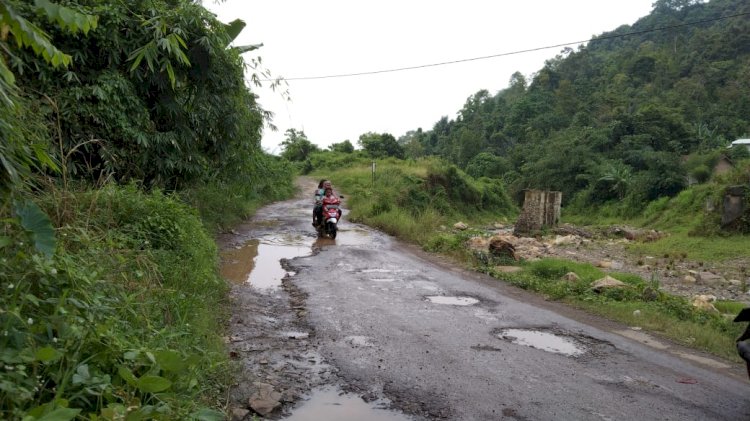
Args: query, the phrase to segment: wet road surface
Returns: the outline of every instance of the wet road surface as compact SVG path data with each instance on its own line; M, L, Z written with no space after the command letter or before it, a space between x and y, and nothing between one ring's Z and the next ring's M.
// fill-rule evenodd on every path
M326 419L585 420L734 420L750 418L750 386L736 365L700 355L627 327L599 320L477 274L452 268L377 231L348 222L345 214L337 240L318 239L311 226L311 195L304 194L294 200L274 204L260 210L254 219L224 240L224 276L235 281L232 344L245 370L231 400L241 406L260 381L270 383L281 393L280 405L268 418ZM307 181L303 192L312 192L313 183Z

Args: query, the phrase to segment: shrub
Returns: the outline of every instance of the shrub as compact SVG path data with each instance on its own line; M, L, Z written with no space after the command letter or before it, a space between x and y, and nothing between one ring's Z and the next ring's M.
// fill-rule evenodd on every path
M215 312L225 300L226 285L217 275L217 248L194 211L172 196L156 191L145 195L132 186L124 188L110 186L100 191L66 192L62 201L56 193L40 198L50 214L57 215L60 207L72 213L57 231L60 240L57 252L51 259L35 254L24 232L7 228L4 233L16 241L4 248L0 266L0 277L7 280L0 289L0 322L4 326L0 341L0 359L7 369L0 371L0 417L9 419L65 413L85 418L101 417L111 419L126 415L144 418L185 419L218 403L206 401L208 395L218 396L226 375L227 361L220 335L222 315Z

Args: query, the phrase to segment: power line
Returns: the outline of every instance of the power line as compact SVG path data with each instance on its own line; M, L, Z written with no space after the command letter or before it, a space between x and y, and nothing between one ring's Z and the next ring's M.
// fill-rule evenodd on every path
M750 15L750 12L746 12L714 18L701 20L666 26L614 35L603 36L589 39L521 50L471 58L420 65L354 73L337 74L331 75L287 78L282 78L287 81L312 80L362 76L411 70L455 64L521 54L549 49L562 47L596 41L620 38L624 37L668 30L723 20ZM266 79L263 81L274 81L271 79Z

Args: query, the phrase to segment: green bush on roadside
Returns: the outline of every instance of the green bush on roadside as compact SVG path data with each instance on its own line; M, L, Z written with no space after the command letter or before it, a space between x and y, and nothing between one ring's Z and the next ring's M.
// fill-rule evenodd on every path
M185 202L197 209L206 226L211 232L220 231L235 226L253 213L262 204L290 197L294 190L293 176L295 172L289 162L268 156L262 156L256 158L252 167L230 177L208 183L197 183L180 190L179 195Z
M51 259L35 253L25 232L6 226L5 233L15 241L3 249L0 276L4 281L0 290L0 360L6 368L0 372L0 418L11 419L50 414L113 419L188 419L200 414L222 416L213 409L222 404L215 400L227 381L227 358L221 336L223 315L215 312L225 301L226 285L216 274L217 249L195 212L172 196L156 191L146 195L135 188L109 186L102 190L73 193L44 195L38 198L50 215L65 215L58 230L58 251Z

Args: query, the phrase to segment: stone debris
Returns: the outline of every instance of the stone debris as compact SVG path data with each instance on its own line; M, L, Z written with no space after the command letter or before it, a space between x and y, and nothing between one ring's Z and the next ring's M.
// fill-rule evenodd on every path
M459 230L464 230L468 229L468 225L466 223L462 222L459 221L453 225L453 228Z
M256 382L254 385L258 390L249 398L249 405L254 411L263 416L270 414L275 409L281 406L282 393L275 391L272 385L265 383Z
M233 408L230 412L232 421L242 421L250 412L248 409L242 408Z
M705 285L713 285L722 284L726 282L726 281L722 276L715 274L711 272L704 271L697 273L697 280L700 284Z
M607 260L603 260L598 262L597 262L595 266L601 268L606 269L610 269L612 266L612 262Z
M693 298L692 305L697 308L715 314L719 314L719 312L713 304L716 300L716 296L712 295L697 295Z
M698 281L697 280L694 276L690 275L685 275L682 280L683 280L684 283L689 284L694 284Z
M570 282L576 282L580 280L580 279L579 275L574 272L568 272L561 278L564 280Z
M709 264L687 260L688 254L653 256L630 256L624 248L633 241L650 241L668 235L662 232L626 227L611 227L607 229L589 232L571 225L566 224L552 229L553 234L545 237L519 237L508 231L494 231L490 228L482 235L478 235L467 240L466 246L471 250L480 253L491 253L490 244L495 242L495 253L504 249L496 247L504 242L512 244L515 258L520 261L530 262L545 258L560 258L589 263L606 271L621 271L635 274L646 280L657 280L659 285L657 290L689 298L696 294L712 293L724 299L735 300L750 300L744 292L744 285L750 284L750 278L742 282L747 276L740 268L750 266L750 258L724 265ZM513 228L511 223L506 228Z
M490 240L489 247L489 251L493 256L500 257L509 257L514 260L518 260L515 247L511 242L499 237L494 237Z
M596 292L601 292L606 289L615 288L622 288L627 287L627 284L607 275L605 277L595 281L591 285L592 289Z

